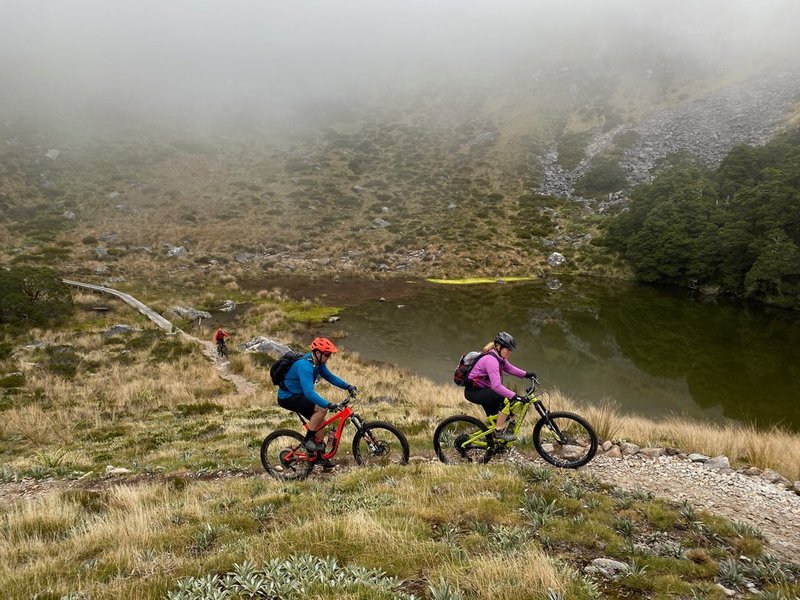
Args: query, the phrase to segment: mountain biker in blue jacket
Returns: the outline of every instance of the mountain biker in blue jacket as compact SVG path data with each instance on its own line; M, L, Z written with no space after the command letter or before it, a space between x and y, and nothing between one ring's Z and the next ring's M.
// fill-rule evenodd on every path
M513 391L505 387L502 382L502 372L521 378L537 377L533 371L525 371L511 364L508 359L512 352L518 347L512 336L506 332L499 332L492 341L483 348L484 355L478 359L468 376L468 384L465 388L464 394L466 399L471 402L482 406L487 416L497 414L496 427L494 434L495 438L504 441L512 441L516 439L513 433L504 429L508 415L502 411L507 401L515 399L516 395Z
M317 337L310 344L310 352L294 362L286 374L282 386L278 391L278 404L285 409L299 413L309 420L307 432L303 444L309 451L320 452L324 450L324 430L319 428L326 416L328 410L336 411L341 410L341 406L328 401L314 390L315 385L321 377L333 385L349 392L354 392L357 388L332 373L326 366L330 356L339 350L329 339Z

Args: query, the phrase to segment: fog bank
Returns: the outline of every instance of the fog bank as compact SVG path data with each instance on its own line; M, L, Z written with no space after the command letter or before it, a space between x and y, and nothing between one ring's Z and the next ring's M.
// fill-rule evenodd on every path
M445 83L466 86L486 81L512 81L518 74L602 57L605 64L661 55L680 57L680 63L704 69L733 69L742 65L796 57L800 49L794 29L800 20L800 3L793 0L674 2L622 0L556 2L552 0L444 1L311 0L302 2L267 1L153 0L0 0L0 118L43 115L53 118L161 118L202 122L238 114L276 120L287 119L300 105L373 98L390 89L397 93Z

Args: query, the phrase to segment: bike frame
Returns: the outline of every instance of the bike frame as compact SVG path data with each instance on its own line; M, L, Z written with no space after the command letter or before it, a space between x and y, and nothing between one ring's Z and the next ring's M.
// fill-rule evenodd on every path
M513 434L518 436L529 410L532 405L543 420L547 418L549 411L544 407L541 397L536 394L538 381L531 379L531 386L527 389L523 401L509 401L509 408L508 419L515 419ZM486 421L489 429L476 433L463 442L463 446L471 445L476 448L489 448L497 446L508 448L513 447L516 442L498 442L494 440L493 433L496 425L497 415L490 415ZM548 426L561 438L561 433L555 425L548 420Z
M326 428L332 424L338 422L335 431L335 440L333 446L323 453L310 453L303 448L302 445L295 449L292 455L301 460L310 461L317 461L320 455L322 459L331 459L337 454L344 427L348 420L352 420L357 430L362 430L362 422L360 416L352 410L348 403L355 397L351 394L344 402L344 407L320 425L320 429ZM301 416L304 429L308 432L308 423L306 419Z

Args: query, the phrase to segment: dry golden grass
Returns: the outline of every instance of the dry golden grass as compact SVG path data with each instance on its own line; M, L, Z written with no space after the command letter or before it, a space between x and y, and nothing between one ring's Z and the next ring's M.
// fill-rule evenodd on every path
M511 556L491 556L478 561L470 561L468 565L461 567L450 566L441 573L445 579L459 587L470 598L512 600L520 599L520 590L552 590L563 594L567 587L564 575L547 553L533 546L518 549Z
M774 469L793 481L800 480L800 435L775 427L764 430L750 425L734 423L722 424L705 423L677 417L668 418L662 421L655 421L644 418L619 414L613 404L603 403L597 406L590 406L580 409L592 424L599 424L598 429L602 439L626 439L643 446L670 446L690 452L696 452L714 456L725 455L734 463Z

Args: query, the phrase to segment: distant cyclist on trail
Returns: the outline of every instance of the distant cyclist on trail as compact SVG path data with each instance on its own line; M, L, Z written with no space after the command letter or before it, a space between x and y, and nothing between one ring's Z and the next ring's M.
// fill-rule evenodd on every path
M218 354L222 355L223 353L227 354L225 340L231 338L230 334L222 329L222 327L219 327L214 334L213 338L215 343L217 347Z
M513 400L517 397L513 391L503 386L502 377L502 371L516 377L523 378L537 377L533 371L525 371L511 364L508 359L511 354L518 347L514 339L508 332L499 332L493 341L487 344L483 349L483 355L478 359L468 375L468 382L464 392L465 398L472 403L481 405L488 417L497 414L496 427L494 434L495 438L505 441L513 441L517 438L510 432L504 429L508 415L502 411L508 400Z
M329 339L317 337L310 343L310 351L292 364L286 375L278 392L278 404L285 409L296 412L309 420L307 432L303 444L309 451L320 452L324 450L323 438L325 431L319 429L326 416L328 410L336 411L342 408L337 404L331 403L314 390L315 385L321 377L333 385L349 392L354 392L357 388L333 374L326 366L330 356L339 350Z

